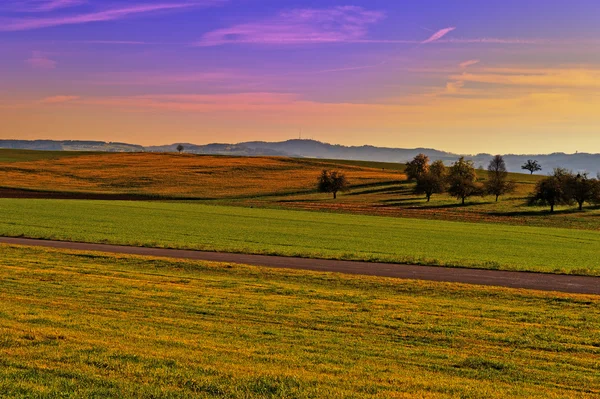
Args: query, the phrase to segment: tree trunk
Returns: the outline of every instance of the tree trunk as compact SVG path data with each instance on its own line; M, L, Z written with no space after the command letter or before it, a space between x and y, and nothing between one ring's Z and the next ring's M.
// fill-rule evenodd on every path
M532 176L534 172L533 171L529 171L531 172L531 174Z
M554 204L551 204L551 208L550 212L553 213L554 211Z
M582 211L583 209L583 202L579 202L579 210Z
M333 194L333 198L336 199L337 197L337 192L334 191Z
M499 199L499 195L496 195L496 201L497 203Z
M429 204L431 196L431 195L427 195L427 201Z
M465 205L465 197L462 197L462 205Z

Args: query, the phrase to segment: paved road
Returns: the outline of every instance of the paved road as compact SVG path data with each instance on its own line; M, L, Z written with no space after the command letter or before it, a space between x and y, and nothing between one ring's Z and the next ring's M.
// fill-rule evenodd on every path
M84 251L95 251L119 254L126 254L185 259L244 264L275 268L294 269L398 278L461 283L572 293L600 295L600 277L594 277L488 270L407 265L313 259L271 256L238 254L152 248L132 247L111 245L39 240L20 238L0 238L0 243L30 246L36 246Z

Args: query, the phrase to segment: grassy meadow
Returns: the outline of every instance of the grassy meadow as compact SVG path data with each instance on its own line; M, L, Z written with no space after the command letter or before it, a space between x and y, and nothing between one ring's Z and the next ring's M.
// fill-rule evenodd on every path
M0 148L0 163L30 162L46 160L57 160L62 158L75 157L93 154L88 152L64 151L48 151L24 150L4 149Z
M399 171L370 168L350 164L333 164L328 161L306 160L272 157L240 157L200 156L184 154L128 153L98 153L92 155L0 164L0 187L44 191L145 195L161 198L187 198L200 199L243 198L268 195L315 191L316 179L323 168L336 168L344 172L355 186L401 180L403 175Z
M84 242L221 251L230 252L420 264L592 275L600 275L600 259L597 252L600 247L600 234L593 231L480 223L472 223L317 212L220 206L175 202L150 202L0 199L0 235Z
M600 301L598 297L355 276L265 269L245 266L27 248L0 246L0 396L14 399L70 397L103 398L436 398L597 398L600 394Z
M430 203L412 193L414 183L405 182L404 164L360 161L295 159L272 157L254 157L198 156L185 154L127 153L83 153L0 150L0 187L40 191L40 197L49 192L131 195L132 199L146 198L165 199L194 199L235 206L306 210L456 221L483 222L530 226L559 227L600 231L600 208L587 207L583 213L569 207L559 207L555 214L549 214L547 207L526 207L526 199L542 175L511 174L510 178L517 183L515 192L496 202L490 197L468 199L467 206L460 206L457 200L446 195L434 195ZM315 189L316 179L322 169L337 169L346 174L353 189L333 202L329 195L317 193ZM483 180L487 177L485 171L478 171L479 178Z

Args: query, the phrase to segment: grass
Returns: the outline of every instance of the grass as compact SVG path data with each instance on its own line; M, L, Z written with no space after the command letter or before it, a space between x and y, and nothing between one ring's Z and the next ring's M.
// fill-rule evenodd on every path
M597 252L600 247L600 233L591 231L503 225L311 212L202 205L190 203L54 200L26 200L0 199L0 235L143 246L182 248L231 252L405 263L592 275L600 276L600 259Z
M198 262L0 246L0 396L14 399L69 397L104 398L410 398L597 398L600 394L600 301L598 297L436 283L277 270Z
M371 215L429 219L455 221L497 223L523 226L556 227L600 231L600 207L592 207L587 204L584 211L579 211L574 207L557 207L557 212L551 214L548 207L532 207L526 205L527 197L534 189L536 182L543 176L514 174L509 177L516 182L517 191L503 197L497 202L491 197L478 197L468 198L466 206L461 206L458 200L447 195L434 195L429 203L424 197L413 193L414 183L405 181L376 184L367 187L355 188L335 201L325 195L317 193L298 193L291 195L272 196L220 201L221 204L286 209L308 210ZM483 179L487 175L478 172Z
M405 171L405 164L403 163L382 162L374 161L347 160L340 159L318 159L320 161L333 164L342 165L349 165L375 169L396 171L403 172ZM306 158L297 158L300 160L306 160ZM316 161L316 159L313 160Z
M303 193L315 191L316 181L322 169L338 169L346 174L351 184L355 186L376 183L398 181L403 177L399 171L375 169L316 160L303 160L273 157L254 157L250 158L214 156L201 156L184 154L128 153L98 153L91 155L13 163L0 164L0 187L44 191L145 195L167 198L217 199L222 198L245 198L260 195Z
M254 157L198 156L186 154L101 153L88 154L60 152L0 150L0 187L39 191L26 196L43 196L50 192L73 193L114 194L130 196L134 199L146 198L167 199L192 199L237 206L325 211L332 212L471 222L485 222L526 226L557 227L600 231L600 208L588 208L583 212L564 207L551 215L545 207L529 207L525 205L527 196L533 191L535 183L543 176L510 173L510 178L518 183L516 192L504 197L497 203L490 197L469 199L467 206L460 206L457 200L446 195L434 195L430 203L412 193L414 183L404 182L403 164L362 161L295 159L276 157ZM350 193L332 201L330 196L314 192L316 178L323 168L341 170L347 175L353 187ZM15 163L1 162L10 158L22 161ZM480 179L485 179L487 173L478 170Z
M4 149L0 149L0 163L28 162L46 160L57 160L62 158L82 156L92 154L87 152L63 151L46 151L26 150Z

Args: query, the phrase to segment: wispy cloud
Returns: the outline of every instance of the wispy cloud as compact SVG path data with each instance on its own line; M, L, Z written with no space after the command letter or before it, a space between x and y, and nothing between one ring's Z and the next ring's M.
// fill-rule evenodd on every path
M469 67L480 63L480 60L478 59L471 59L473 60L468 60L463 62L459 64L460 67L464 69Z
M445 93L448 94L454 94L458 93L460 89L464 88L465 82L463 81L454 81L452 82L447 82L446 87Z
M141 41L116 40L72 40L67 43L80 44L84 44L113 45L144 45L152 43Z
M124 109L152 110L156 109L187 112L210 112L233 111L241 112L250 111L267 111L287 109L295 104L297 100L297 96L293 94L262 92L258 93L205 94L166 94L135 96L111 97L93 97L77 99L77 103L88 105L114 106Z
M72 102L79 99L81 97L77 96L62 95L58 95L56 96L46 97L39 102L42 104L59 104L63 103Z
M546 69L524 68L490 68L482 70L481 73L464 73L451 76L451 79L467 82L483 83L499 85L531 87L544 87L556 89L561 88L572 88L597 90L600 86L600 70L596 69L584 68L552 68Z
M87 3L87 0L34 0L32 1L26 1L24 6L30 6L26 11L37 12L51 11L59 9L72 7L80 5Z
M456 29L455 27L449 27L440 30L436 32L432 35L426 40L421 42L423 44L431 43L439 40L448 34Z
M453 38L449 39L437 40L438 43L470 44L505 44L528 45L551 44L573 44L573 42L561 41L555 41L544 39L532 39L510 38Z
M55 69L57 65L56 61L49 58L47 54L39 51L34 51L31 56L31 57L26 60L26 63L31 67L35 69L39 69L46 70Z
M132 86L151 86L177 84L200 83L227 83L251 78L249 76L231 71L224 71L204 72L189 72L167 71L159 73L151 73L142 71L105 73L96 75L91 83L99 85Z
M64 15L34 18L16 18L4 19L0 24L0 31L25 31L67 25L72 25L118 20L138 15L161 11L184 9L193 7L214 5L223 3L223 1L217 0L207 0L205 1L152 3L130 5L123 7L117 7L103 10L71 15Z
M385 16L383 12L369 10L354 6L342 6L324 9L300 9L283 12L277 16L267 20L237 25L227 28L215 30L205 34L197 44L199 46L214 46L237 43L280 45L320 43L330 43L354 41L364 38L368 30L368 26L382 20Z

